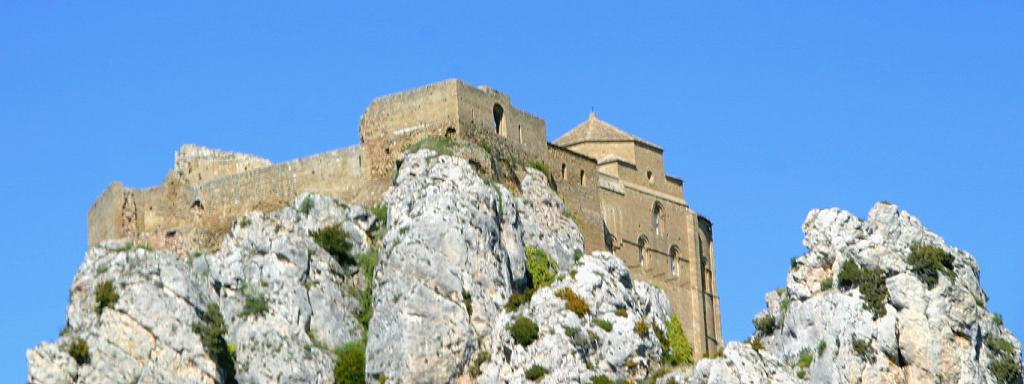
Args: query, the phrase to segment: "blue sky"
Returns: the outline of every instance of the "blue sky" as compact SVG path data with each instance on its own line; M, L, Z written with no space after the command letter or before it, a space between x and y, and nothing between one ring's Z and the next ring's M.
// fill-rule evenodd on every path
M864 217L874 201L889 200L921 218L929 228L977 257L992 310L1000 312L1016 335L1024 337L1024 306L1018 285L1024 262L1019 246L1024 227L1024 22L1024 2L865 4L861 2L722 2L628 5L613 3L381 2L374 8L330 3L186 2L141 8L137 2L81 3L6 1L0 3L0 132L3 175L0 179L4 265L0 270L0 382L25 380L24 349L56 337L64 323L69 285L85 252L87 210L112 180L141 188L158 184L172 166L174 151L184 142L247 152L280 161L358 143L358 118L373 97L452 77L494 87L510 95L514 104L545 119L552 141L595 110L601 118L666 148L667 171L686 180L687 202L715 222L717 265L726 339L743 339L751 333L750 318L763 307L763 293L784 285L790 258L803 253L801 225L808 209L839 206Z

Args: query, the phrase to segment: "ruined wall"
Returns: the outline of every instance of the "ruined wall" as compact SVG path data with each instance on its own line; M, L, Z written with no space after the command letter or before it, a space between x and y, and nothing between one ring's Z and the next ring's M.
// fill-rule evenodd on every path
M517 109L512 105L508 96L488 88L475 88L463 82L457 82L458 104L459 138L467 141L501 148L501 150L517 160L536 160L544 158L547 151L547 135L545 122L539 118ZM496 105L499 110L496 122Z
M246 154L223 151L186 144L175 153L175 168L189 183L194 184L265 167L270 166L272 162L262 158Z
M592 252L605 250L604 239L604 220L602 216L598 184L596 179L597 173L596 162L592 159L554 145L548 145L545 165L556 183L557 191L564 201L567 207L574 215L584 237L584 247L586 252ZM581 182L580 176L581 172L585 175L585 182Z
M159 186L142 190L127 189L119 184L111 185L94 204L89 214L89 245L110 239L133 238L154 247L165 247L171 240L191 246L198 246L228 229L233 221L250 211L266 211L279 209L289 204L302 192L314 192L347 201L370 201L376 198L374 194L386 190L386 185L362 180L361 153L359 147L351 147L274 165L262 167L196 183L196 173L186 174L184 169L177 169L171 172ZM183 233L198 238L179 240Z
M454 79L379 98L373 101L361 118L359 129L368 177L389 179L395 169L395 163L407 146L428 137L452 137L457 134L458 122L456 89L458 82Z
M115 182L108 187L93 204L88 213L88 241L90 245L95 244L102 240L126 237L130 233L134 233L136 229L134 201L131 190L125 188L121 183Z

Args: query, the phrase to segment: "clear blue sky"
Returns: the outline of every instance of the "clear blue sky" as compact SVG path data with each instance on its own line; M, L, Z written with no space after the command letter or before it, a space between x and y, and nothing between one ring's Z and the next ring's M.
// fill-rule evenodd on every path
M586 118L592 107L607 121L665 147L668 172L686 180L687 201L714 221L725 338L744 339L752 330L749 319L763 307L763 293L784 285L790 258L803 253L800 227L808 209L838 206L864 216L875 201L890 200L909 210L949 242L976 254L991 306L1019 336L1024 336L1024 301L1020 296L1024 218L1024 2L864 4L860 2L759 2L644 5L481 2L407 2L370 8L309 2L275 5L252 2L181 2L161 7L138 7L137 2L65 4L42 1L0 2L0 130L3 145L0 210L4 257L0 275L0 382L25 380L24 350L43 340L54 340L63 325L70 282L86 250L86 214L93 200L115 179L135 187L156 186L172 166L174 152L183 142L247 152L280 161L357 143L358 118L373 97L452 77L495 87L510 95L514 104L547 120L551 140Z

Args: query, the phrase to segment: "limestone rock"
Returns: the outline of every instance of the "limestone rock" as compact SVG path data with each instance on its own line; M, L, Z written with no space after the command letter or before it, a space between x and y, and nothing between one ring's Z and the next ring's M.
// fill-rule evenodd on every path
M122 242L106 242L89 250L73 282L66 331L55 343L45 343L27 353L30 383L96 383L119 382L161 383L181 382L198 383L228 382L227 373L210 357L193 327L211 303L219 305L227 326L225 341L235 352L235 378L240 382L292 382L333 383L334 356L329 349L363 337L364 330L354 316L359 304L347 289L365 282L355 266L342 264L314 243L308 232L336 223L346 232L354 254L370 249L367 232L375 225L374 217L361 208L344 206L323 197L301 196L293 206L271 213L252 213L236 221L218 251L208 254L179 255ZM118 298L101 312L97 309L97 287L109 280ZM89 361L79 365L68 351L75 340L82 340L88 347ZM246 315L245 307L252 298L266 302L265 311Z
M663 292L644 283L632 281L627 268L619 259L609 253L597 253L582 257L572 273L549 287L539 289L529 302L516 311L500 313L493 327L494 332L484 341L489 360L481 366L480 382L501 382L526 383L525 372L533 366L540 366L548 371L543 381L551 383L574 382L588 382L593 376L604 375L613 379L634 379L646 377L660 367L661 345L655 336L654 328L665 330L664 320L671 314L669 302ZM525 347L515 343L508 328L520 316L530 319L538 325L538 339ZM569 310L564 299L557 297L556 292L565 289L571 290L588 305L589 310L581 316ZM607 331L596 324L599 319L610 322L611 328ZM648 328L642 335L636 330L639 322L646 324Z
M757 333L764 346L763 355L773 355L810 381L839 383L878 382L957 382L990 383L997 382L990 367L1002 358L1004 364L1020 366L1020 344L1007 329L994 321L993 316L985 307L986 295L980 288L978 267L972 255L948 245L938 236L928 231L916 218L888 203L878 203L864 222L847 211L832 209L811 211L804 224L806 254L796 259L787 281L787 289L767 294L768 307L761 316L775 318L779 329L770 334ZM915 243L935 246L952 256L952 269L947 272L940 271L934 287L929 288L909 262L910 249ZM864 268L878 268L882 277L876 288L883 293L876 310L869 310L859 284L847 287L841 285L840 271L848 260ZM991 347L1003 342L1013 350L1009 355ZM797 366L802 357L809 365Z
M389 229L382 242L380 260L374 282L374 310L367 347L367 373L370 378L384 377L404 382L447 382L463 374L475 353L501 323L503 308L513 291L526 285L525 247L535 246L548 251L565 269L572 265L574 254L582 248L582 238L572 221L563 214L564 204L547 186L543 173L528 171L521 187L522 194L516 197L502 185L485 182L468 162L460 158L438 155L430 150L406 155L393 187L384 199L389 209Z

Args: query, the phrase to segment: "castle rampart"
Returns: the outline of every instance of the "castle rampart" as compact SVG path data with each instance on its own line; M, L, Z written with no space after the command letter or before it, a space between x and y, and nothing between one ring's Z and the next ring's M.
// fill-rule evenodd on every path
M584 237L586 252L609 250L621 258L638 280L650 282L665 290L699 356L716 351L722 343L710 221L694 213L684 199L683 181L664 173L664 150L597 119L595 114L553 143L548 143L546 123L541 119L514 107L508 96L486 87L473 87L459 80L448 80L373 100L359 122L361 145L276 164L255 156L186 145L176 155L174 168L159 186L147 189L129 189L115 182L99 198L89 212L89 243L127 238L155 247L173 249L183 253L214 247L236 219L250 211L268 211L282 208L303 193L315 193L366 206L378 205L391 182L399 160L408 146L428 138L442 138L474 145L460 153L495 180L515 179L515 167L525 164L543 164Z

